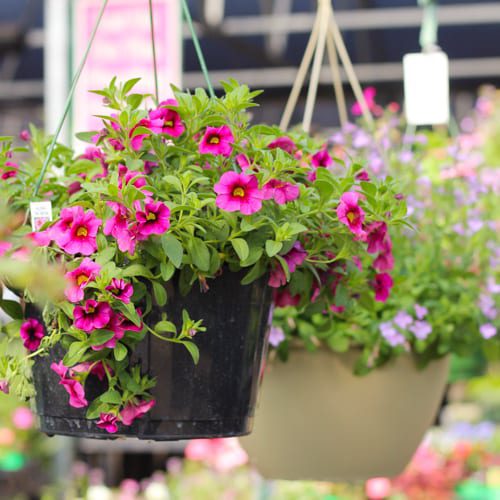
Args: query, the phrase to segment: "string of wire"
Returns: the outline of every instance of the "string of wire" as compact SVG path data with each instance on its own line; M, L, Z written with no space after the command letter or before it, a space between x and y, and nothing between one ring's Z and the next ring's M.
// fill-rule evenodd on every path
M149 11L150 25L151 39L153 62L154 79L155 89L155 96L158 105L159 102L159 91L158 74L157 57L156 52L155 35L154 20L153 7L152 0L149 0Z

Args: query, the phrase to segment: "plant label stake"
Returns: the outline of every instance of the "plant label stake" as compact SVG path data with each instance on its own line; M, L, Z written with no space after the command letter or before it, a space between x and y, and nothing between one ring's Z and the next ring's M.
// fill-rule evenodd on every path
M373 128L373 119L363 94L361 86L357 78L335 17L331 0L319 0L316 16L308 43L281 120L280 128L287 130L302 87L312 61L311 73L302 126L305 132L309 133L316 99L318 86L326 47L334 90L338 107L341 126L348 122L348 116L339 63L339 58L355 97L361 106L363 117L370 128Z
M53 220L52 213L52 203L49 201L45 201L43 202L31 202L30 205L31 223L33 231L38 231L44 224Z

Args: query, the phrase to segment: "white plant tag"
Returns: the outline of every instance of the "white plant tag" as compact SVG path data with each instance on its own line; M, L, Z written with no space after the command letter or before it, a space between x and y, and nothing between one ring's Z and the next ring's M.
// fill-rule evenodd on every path
M45 223L53 220L52 213L52 205L50 201L45 201L43 202L31 202L30 205L31 223L33 231L38 231Z
M449 83L449 64L447 55L443 52L405 54L403 58L405 105L405 112L408 124L416 126L427 125L448 124L450 116Z

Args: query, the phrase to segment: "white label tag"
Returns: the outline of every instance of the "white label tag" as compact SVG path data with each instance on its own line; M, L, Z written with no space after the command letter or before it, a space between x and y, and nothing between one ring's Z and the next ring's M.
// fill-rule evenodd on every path
M43 202L31 202L30 205L31 223L33 231L38 231L45 223L53 220L52 215L52 205L50 201L45 201Z
M447 54L441 52L406 54L403 58L405 105L405 114L409 125L425 125L448 124L450 116L449 87L449 66Z

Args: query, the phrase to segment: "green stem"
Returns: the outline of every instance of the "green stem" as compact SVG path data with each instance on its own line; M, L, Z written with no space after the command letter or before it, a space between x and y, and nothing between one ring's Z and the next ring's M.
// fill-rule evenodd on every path
M159 93L158 74L157 61L155 40L155 36L154 21L152 0L149 0L149 13L150 23L151 39L153 60L154 80L155 84L155 88L156 104L159 105Z

